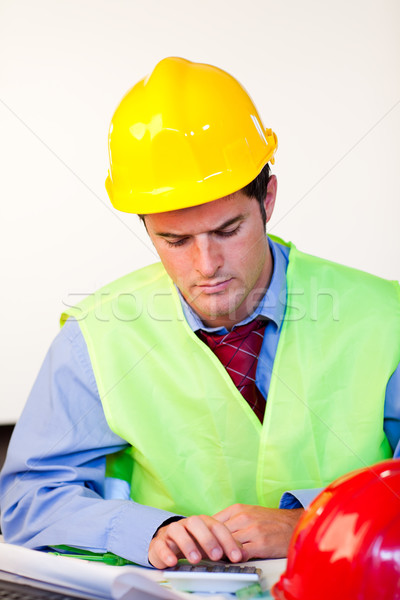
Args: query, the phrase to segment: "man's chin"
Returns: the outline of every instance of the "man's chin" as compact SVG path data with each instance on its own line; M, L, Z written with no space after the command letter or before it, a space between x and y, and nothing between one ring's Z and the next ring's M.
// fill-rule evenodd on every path
M203 322L209 326L224 326L219 324L222 322L230 323L240 320L237 313L239 308L238 304L230 306L229 302L214 302L210 302L192 303L191 305L192 309L196 312Z

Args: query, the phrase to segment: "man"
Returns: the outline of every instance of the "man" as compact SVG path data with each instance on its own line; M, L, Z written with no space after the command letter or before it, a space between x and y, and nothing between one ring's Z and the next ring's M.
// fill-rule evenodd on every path
M67 545L99 552L112 551L133 561L161 568L174 565L181 556L196 564L204 556L236 562L254 557L284 556L305 498L340 475L358 467L392 456L400 437L398 394L400 346L398 285L300 253L294 246L265 235L265 226L272 216L277 190L277 178L268 171L277 146L275 133L265 128L250 98L237 81L218 68L171 57L162 61L124 97L113 118L109 142L111 170L105 186L116 209L139 214L162 262L132 273L102 289L62 316L63 328L49 352L12 439L1 482L2 526L6 540L38 548Z

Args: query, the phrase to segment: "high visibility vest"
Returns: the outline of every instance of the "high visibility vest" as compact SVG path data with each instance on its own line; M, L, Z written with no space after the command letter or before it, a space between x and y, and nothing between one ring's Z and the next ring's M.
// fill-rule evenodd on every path
M213 353L192 331L185 320L176 290L161 264L152 265L121 278L89 297L61 317L64 322L70 315L77 319L86 342L105 415L110 428L130 444L130 448L108 458L112 475L130 480L132 500L183 515L199 513L212 514L235 502L277 507L283 491L324 486L345 472L391 457L392 453L383 429L383 417L386 386L400 359L400 308L398 284L302 253L291 244L287 277L287 305L273 368L263 426L259 421Z

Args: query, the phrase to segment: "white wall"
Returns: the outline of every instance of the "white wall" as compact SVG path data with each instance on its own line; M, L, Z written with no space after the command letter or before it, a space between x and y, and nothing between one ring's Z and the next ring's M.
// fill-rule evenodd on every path
M274 171L279 177L279 202L269 230L297 243L300 248L392 279L399 277L400 51L400 3L396 0L288 0L280 2L273 0L131 0L0 0L0 92L1 246L2 267L1 286L1 379L0 422L9 423L18 417L48 346L58 330L58 318L64 304L137 267L155 261L154 252L135 216L119 214L111 208L103 185L107 172L107 130L113 111L123 94L164 56L176 55L218 65L235 75L249 90L266 124L276 131L280 142Z

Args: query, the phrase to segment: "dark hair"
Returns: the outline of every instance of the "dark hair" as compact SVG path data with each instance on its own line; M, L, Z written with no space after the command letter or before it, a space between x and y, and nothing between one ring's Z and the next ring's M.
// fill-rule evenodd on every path
M244 194L250 198L254 198L258 201L262 218L265 227L266 224L266 213L265 209L264 202L267 192L267 188L270 176L270 167L269 163L267 163L256 178L248 184L241 190Z
M268 162L262 169L258 176L248 184L241 190L244 194L250 198L254 198L258 201L263 222L265 227L266 223L266 215L264 203L267 191L267 188L270 176L270 166ZM144 218L145 214L137 214L144 224L145 223Z

